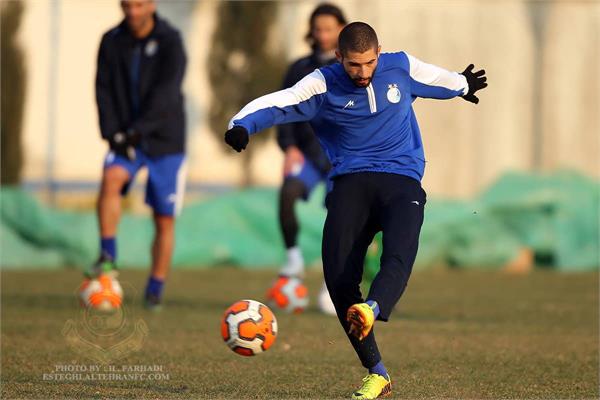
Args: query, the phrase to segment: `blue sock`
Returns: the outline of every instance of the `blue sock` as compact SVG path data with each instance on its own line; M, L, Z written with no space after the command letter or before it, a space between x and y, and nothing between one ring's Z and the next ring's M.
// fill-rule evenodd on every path
M115 237L104 237L106 238L101 238L101 252L110 255L113 261L116 259L116 242Z
M164 281L150 276L148 280L148 281L146 289L146 296L150 295L155 296L159 298L161 297Z
M371 374L373 373L378 374L386 378L387 380L388 376L387 371L382 361L380 360L376 365L368 369L369 373Z
M372 309L374 313L375 319L379 316L380 311L379 306L376 301L372 300L367 300L366 302Z

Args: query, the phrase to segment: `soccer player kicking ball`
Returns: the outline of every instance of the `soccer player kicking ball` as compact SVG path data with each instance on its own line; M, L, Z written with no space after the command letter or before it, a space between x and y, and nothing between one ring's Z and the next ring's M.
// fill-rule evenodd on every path
M425 161L421 136L412 105L416 98L450 99L459 96L472 103L479 103L475 93L487 86L484 71L473 72L473 65L469 65L461 74L427 64L403 52L382 54L375 31L365 23L357 22L347 25L340 33L336 55L340 63L315 70L291 88L263 96L251 102L232 118L224 140L238 152L247 146L250 135L277 124L309 120L332 164L333 187L326 200L328 212L324 228L322 254L325 280L339 319L362 364L369 371L360 388L351 395L355 399L373 399L391 394L391 380L382 361L376 342L373 329L375 320L387 321L393 308L404 291L416 256L426 197L420 183L424 171ZM367 248L378 231L383 231L383 249L380 268L372 283L365 302L359 288Z

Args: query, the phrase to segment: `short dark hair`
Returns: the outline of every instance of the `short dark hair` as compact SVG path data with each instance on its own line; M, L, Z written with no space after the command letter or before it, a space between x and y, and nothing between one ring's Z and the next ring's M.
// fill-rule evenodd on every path
M363 22L354 22L347 25L340 33L338 40L338 44L339 50L342 55L346 55L350 51L363 53L371 49L378 49L379 44L376 32L371 26Z
M315 23L316 17L323 15L329 15L334 17L340 25L346 25L347 21L341 9L335 5L330 3L321 3L314 9L310 17L309 22L309 29L305 37L305 38L313 47L315 44L314 39L312 33Z

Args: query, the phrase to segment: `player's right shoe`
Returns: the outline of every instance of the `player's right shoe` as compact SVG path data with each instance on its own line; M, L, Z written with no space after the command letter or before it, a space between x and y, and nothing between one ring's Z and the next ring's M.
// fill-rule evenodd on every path
M378 374L372 373L363 378L363 382L361 387L353 393L351 398L354 399L369 400L389 396L392 392L390 375L387 375L387 378Z
M115 279L118 275L117 267L113 259L107 254L103 252L98 259L84 274L86 277L91 279L99 277L101 275L105 274Z
M374 313L371 307L366 303L357 303L348 308L346 319L350 326L348 333L356 337L360 340L364 339L372 329L375 319Z

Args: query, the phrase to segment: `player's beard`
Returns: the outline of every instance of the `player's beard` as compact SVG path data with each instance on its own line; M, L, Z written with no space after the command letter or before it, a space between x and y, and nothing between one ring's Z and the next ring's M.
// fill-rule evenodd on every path
M376 71L374 69L371 76L363 80L362 82L360 78L351 78L351 79L355 86L362 88L364 88L368 87L371 83L374 77Z
M364 88L369 86L371 82L373 77L372 76L363 80L362 80L359 78L353 78L352 80L355 85L355 86L359 87Z

